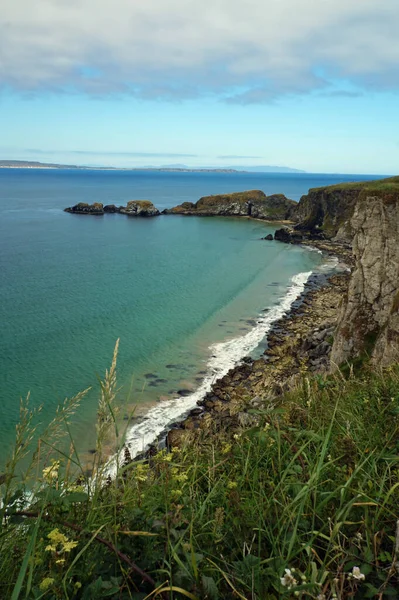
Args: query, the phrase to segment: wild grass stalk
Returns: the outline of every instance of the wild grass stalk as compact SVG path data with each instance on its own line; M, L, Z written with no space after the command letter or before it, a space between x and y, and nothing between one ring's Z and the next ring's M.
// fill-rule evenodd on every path
M205 418L200 429L191 433L178 449L163 450L147 460L124 464L124 435L117 416L118 394L116 374L117 345L111 366L100 386L97 438L92 484L88 483L74 440L69 418L84 395L63 405L38 448L30 475L36 477L29 506L20 500L26 479L15 477L19 458L28 452L26 441L35 439L31 414L24 408L17 436L18 444L9 462L7 477L0 485L3 500L0 542L0 598L105 598L124 599L165 598L272 600L283 598L324 599L397 598L399 542L397 526L399 498L399 370L397 366L385 371L311 378L305 371L299 385L274 405L268 400L256 410L248 406L253 424L250 428L218 428L212 418ZM106 449L112 441L118 448L116 477L112 480L106 479ZM59 442L64 433L69 441L69 451L60 451Z

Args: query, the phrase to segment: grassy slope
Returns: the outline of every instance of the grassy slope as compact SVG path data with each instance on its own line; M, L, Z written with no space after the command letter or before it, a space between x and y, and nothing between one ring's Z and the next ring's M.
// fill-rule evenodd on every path
M399 192L399 176L378 180L337 184L324 187L314 188L311 189L310 192L322 190L322 189L334 191L354 190L363 191L392 191Z
M89 496L83 472L79 481L71 475L72 462L79 463L72 446L70 459L49 447L50 437L42 442L42 454L46 448L46 464L51 465L51 457L61 462L43 474L32 471L35 499L29 508L18 505L17 494L24 488L20 480L6 478L1 488L9 516L1 532L0 598L164 598L219 599L234 598L268 600L283 598L395 598L398 578L395 568L395 531L399 498L398 465L399 437L399 369L395 367L384 373L368 373L356 377L308 378L306 371L297 389L277 403L249 413L252 421L248 428L219 435L210 416L182 449L168 454L163 450L148 464L142 461L122 468L116 481L104 485L92 485ZM102 387L99 428L99 452L115 407L115 372L112 368ZM291 569L296 584L290 588L280 583L286 569ZM366 580L350 577L354 567L359 567ZM61 427L65 415L57 420Z

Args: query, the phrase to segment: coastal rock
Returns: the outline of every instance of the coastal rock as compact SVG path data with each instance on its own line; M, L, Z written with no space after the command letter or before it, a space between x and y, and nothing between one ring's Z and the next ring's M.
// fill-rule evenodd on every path
M271 241L274 239L272 234L268 234L268 235L261 239Z
M105 205L104 208L104 213L116 213L120 212L120 208L113 204L109 205Z
M307 236L302 233L290 228L285 227L275 231L274 239L286 243L299 243L303 241Z
M180 428L179 429L175 428L174 429L170 429L167 435L167 444L168 448L179 447L182 445L185 438L187 434L185 430Z
M354 232L353 243L353 251L355 263L347 294L344 299L339 319L338 331L335 337L331 358L335 366L359 356L370 356L373 362L385 366L397 360L399 356L399 200L399 178L389 180L388 187L379 191L366 191L358 198L350 224L350 229Z
M379 193L396 187L398 178L394 177L382 180L347 183L311 189L300 200L293 210L291 217L297 223L294 228L296 231L307 232L313 235L343 244L351 244L355 233L350 222L358 200L365 197L373 192Z
M104 215L104 210L102 203L95 203L91 204L85 203L79 203L75 205L64 209L65 212L76 214L93 215Z
M153 205L153 203L147 200L134 200L128 202L126 207L121 207L119 211L121 214L125 214L129 216L149 217L158 216L160 213L158 209Z
M276 221L289 220L296 206L296 202L288 199L282 194L278 194L267 196L261 190L251 190L248 191L226 194L208 196L200 198L197 203L186 202L170 209L165 209L164 214L178 214L200 216L243 216Z

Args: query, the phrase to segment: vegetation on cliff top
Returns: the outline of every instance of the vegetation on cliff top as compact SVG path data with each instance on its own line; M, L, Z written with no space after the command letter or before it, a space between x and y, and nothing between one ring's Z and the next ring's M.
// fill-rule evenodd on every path
M398 176L377 180L347 183L341 183L324 187L314 188L310 189L309 193L315 192L323 190L332 192L339 191L352 190L361 192L364 191L392 191L399 192L399 176Z
M276 402L265 401L261 409L249 410L247 427L221 434L216 430L211 414L205 414L202 428L192 433L183 445L169 453L163 450L150 459L130 463L128 452L120 451L125 460L114 481L104 479L101 455L103 444L112 429L122 445L115 418L117 396L116 357L100 388L97 454L93 457L95 477L89 482L70 435L69 420L84 395L63 404L46 435L42 435L31 465L22 478L16 477L19 460L28 452L35 418L23 404L15 449L1 478L0 591L1 598L92 599L221 599L232 598L270 600L285 598L343 599L396 597L398 580L399 536L396 525L399 496L398 465L399 437L399 368L395 366L385 372L333 377L310 377L305 370L296 389ZM62 452L60 445L62 430L70 439L70 453ZM27 488L31 491L28 505L24 499Z

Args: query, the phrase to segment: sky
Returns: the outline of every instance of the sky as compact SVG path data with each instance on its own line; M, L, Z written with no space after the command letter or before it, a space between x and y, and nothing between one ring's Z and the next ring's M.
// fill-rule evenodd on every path
M132 167L182 164L193 166L279 165L315 172L390 174L399 173L399 0L1 0L0 23L0 159L31 160L72 164Z

